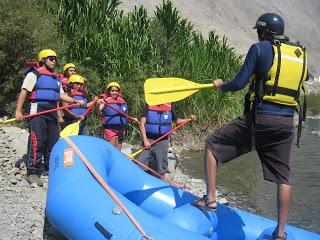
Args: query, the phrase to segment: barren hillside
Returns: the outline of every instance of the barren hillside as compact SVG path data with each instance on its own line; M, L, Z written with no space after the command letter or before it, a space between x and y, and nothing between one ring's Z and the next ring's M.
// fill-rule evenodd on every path
M257 18L262 14L266 12L275 12L283 16L286 24L285 34L293 40L298 40L307 47L309 58L309 70L315 77L320 75L320 0L307 0L303 1L299 0L267 0L243 0L239 1L233 0L172 0L173 4L177 7L183 17L189 19L194 25L196 30L200 30L202 34L206 36L209 30L215 29L219 34L227 36L231 45L235 47L239 53L245 54L250 44L257 40L256 33L252 28ZM163 0L124 0L120 6L123 10L128 11L132 10L135 5L142 5L146 7L150 13L154 12L155 6L159 6Z

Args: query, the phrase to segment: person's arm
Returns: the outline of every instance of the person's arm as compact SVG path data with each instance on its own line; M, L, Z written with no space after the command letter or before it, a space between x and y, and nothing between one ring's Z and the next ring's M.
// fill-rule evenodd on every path
M60 110L57 111L57 117L59 125L60 124L64 124L63 114L64 113ZM58 108L60 104L58 103L60 102L57 102L57 106Z
M193 121L197 121L195 120L197 119L195 115L191 115L189 119L182 119L178 117L177 116L174 110L174 109L173 105L171 110L172 116L172 121L177 125L179 125L189 120L190 118L192 122Z
M68 103L72 104L74 103L78 103L81 107L84 103L84 101L82 100L77 100L69 96L65 93L61 94L63 95L60 95L61 100Z
M95 102L93 101L95 100L92 101L88 103L87 104L87 108L91 107L92 105L98 103L99 101L99 100Z
M104 99L102 99L100 98L97 102L96 109L95 107L95 112L100 112L104 109L105 105L104 103Z
M151 145L147 137L145 126L146 124L146 117L141 117L140 121L140 125L139 126L141 135L143 140L144 146L146 149L150 149L151 147Z
M194 121L198 120L197 119L195 115L191 115L190 118L186 119L181 119L179 118L175 121L176 125L179 125L189 120Z
M73 112L68 109L64 109L63 111L65 115L65 117L69 118L70 119L78 119L81 117L79 116L78 116L72 113ZM64 106L68 106L69 104L66 102L62 102L63 107Z
M19 94L16 108L15 115L16 120L23 120L23 118L22 109L26 98L29 92L27 90L23 89L22 88Z
M217 79L213 81L214 87L224 92L232 91L238 91L244 88L250 79L250 78L254 72L257 62L259 54L259 49L254 43L250 48L248 52L245 60L243 64L241 69L235 78L231 81L225 82L221 79Z
M20 93L19 94L16 108L15 115L16 120L23 120L23 118L22 109L25 101L30 91L31 93L37 81L37 77L35 73L31 72L29 73L28 73L24 79L21 89Z

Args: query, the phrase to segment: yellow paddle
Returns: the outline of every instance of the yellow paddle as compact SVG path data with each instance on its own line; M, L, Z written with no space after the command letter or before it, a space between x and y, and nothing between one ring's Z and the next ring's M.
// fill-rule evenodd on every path
M166 103L171 102L175 102L183 99L196 92L200 89L207 88L212 88L214 83L204 84L200 84L187 80L180 78L150 78L145 81L144 85L145 99L148 105L157 105Z
M65 137L78 135L79 133L80 128L80 124L82 120L80 120L67 126L60 132L60 137L64 138ZM96 103L98 100L98 98L96 97L93 102L91 106L87 108L86 112L81 116L85 117L86 116Z

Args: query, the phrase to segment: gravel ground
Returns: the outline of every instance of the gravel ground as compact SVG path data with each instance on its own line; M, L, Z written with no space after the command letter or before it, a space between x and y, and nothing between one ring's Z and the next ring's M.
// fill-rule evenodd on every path
M27 131L14 127L2 127L0 130L0 216L0 239L3 240L28 240L47 239L45 240L64 239L59 233L45 221L45 216L44 212L46 200L46 196L48 177L43 175L44 187L40 188L34 185L30 186L24 178L26 171L26 164L25 166L27 139L28 135Z
M61 240L66 239L45 220L45 208L48 177L43 175L44 186L40 188L35 185L29 185L24 178L26 171L26 152L28 132L22 129L15 127L1 127L0 130L0 217L0 240L36 240L40 239L51 240ZM169 154L169 169L170 173L167 177L197 195L202 196L205 191L205 184L203 180L190 178L181 172L177 167L179 160L179 155L171 150ZM132 148L127 144L123 149L124 153L130 154ZM226 199L219 195L221 202L226 202Z

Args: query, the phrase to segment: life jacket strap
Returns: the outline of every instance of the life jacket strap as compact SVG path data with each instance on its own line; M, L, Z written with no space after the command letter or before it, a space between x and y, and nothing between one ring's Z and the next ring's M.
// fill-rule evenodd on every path
M296 100L299 96L299 92L300 91L287 88L281 87L278 86L276 92L274 93L279 94L290 96L295 98ZM268 95L273 94L274 88L273 86L266 85L264 89L264 94Z
M37 90L52 90L59 93L61 91L55 88L37 88Z
M272 92L271 93L272 96L275 96L277 92L278 88L279 77L280 73L281 63L281 53L280 44L281 46L280 42L276 44L275 44L277 48L278 56L277 68L276 72L275 79Z
M299 108L300 109L296 108L299 118L297 130L297 141L296 145L298 149L299 148L300 138L302 134L302 122L306 120L307 101L306 97L305 90L305 89L303 85L302 84L302 88L304 95L303 106L298 100L299 106L298 104Z
M297 90L299 91L304 80L304 77L306 69L306 56L305 52L306 48L301 46L301 48L303 52L303 66L300 80L299 85ZM303 88L303 90L305 94L305 90ZM298 99L299 98L295 99L298 100Z
M171 125L171 123L158 123L150 122L146 122L146 124L156 125L167 126L167 125Z

